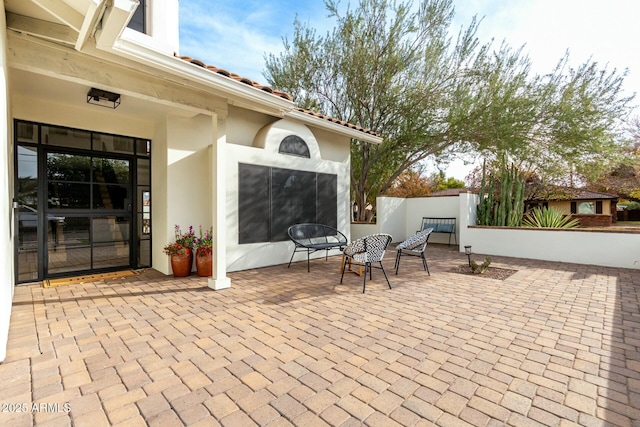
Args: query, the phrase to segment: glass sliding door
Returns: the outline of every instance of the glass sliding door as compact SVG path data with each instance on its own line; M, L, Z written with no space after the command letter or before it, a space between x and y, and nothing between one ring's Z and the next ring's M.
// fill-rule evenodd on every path
M131 231L132 225L131 180L130 159L106 157L105 153L92 153L88 154L63 152L47 150L47 202L46 213L48 226L47 241L48 257L45 275L55 275L72 271L86 271L120 267L128 267L131 263Z
M73 129L15 121L15 192L14 209L16 221L16 282L25 282L76 273L147 267L151 267L151 216L150 141Z

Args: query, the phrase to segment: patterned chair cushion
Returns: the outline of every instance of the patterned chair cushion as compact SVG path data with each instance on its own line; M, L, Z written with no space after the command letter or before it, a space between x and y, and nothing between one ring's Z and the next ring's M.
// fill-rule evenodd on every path
M430 234L433 230L431 228L427 228L410 237L401 243L395 248L398 250L413 250L422 246L426 243L428 239Z
M356 261L363 263L380 262L384 255L386 249L392 238L389 234L383 233L371 235L354 241L347 246L344 251L345 255L352 258Z
M346 255L352 257L357 254L365 252L365 244L363 239L357 239L346 246L343 252Z

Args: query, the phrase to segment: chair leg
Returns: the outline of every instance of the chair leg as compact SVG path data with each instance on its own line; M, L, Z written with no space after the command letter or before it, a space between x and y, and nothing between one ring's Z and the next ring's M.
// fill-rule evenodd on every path
M422 261L423 261L423 265L429 276L430 276L430 273L428 268L428 264L423 252L421 255Z
M343 255L343 259L342 270L340 283L342 284L343 282L344 274L346 269L347 257Z
M367 268L369 268L369 272L371 275L371 265L370 267L369 263L365 263L365 270L363 276L363 294L365 293L366 283L367 272Z
M308 272L310 272L310 251L311 250L307 249L308 267Z
M296 252L295 247L294 250L292 254L291 258L289 262L288 267L289 268L293 258Z
M397 253L395 264L395 272L396 276L398 274L400 261L401 255L401 251L400 249Z
M386 274L386 272L383 266L381 261L380 260L380 265L386 280L390 289L392 288L388 278Z

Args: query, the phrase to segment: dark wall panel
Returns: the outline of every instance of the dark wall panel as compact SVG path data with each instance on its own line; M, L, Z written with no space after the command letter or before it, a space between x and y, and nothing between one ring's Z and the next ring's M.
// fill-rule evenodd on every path
M269 241L269 229L270 171L270 167L243 164L239 164L239 191L238 195L239 227L239 244L248 243L265 242Z
M284 169L272 168L271 216L272 220L271 229L271 241L281 241L288 240L287 230L289 226L299 223L316 222L316 173Z
M329 174L317 174L317 222L323 224L336 228L337 228L337 176Z
M327 174L244 164L239 164L239 199L238 203L239 219L239 244L288 240L287 230L291 225L301 223L321 223L337 228L337 175Z

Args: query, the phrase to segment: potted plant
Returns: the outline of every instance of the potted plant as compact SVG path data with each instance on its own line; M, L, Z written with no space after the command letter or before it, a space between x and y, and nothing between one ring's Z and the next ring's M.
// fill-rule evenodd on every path
M171 257L171 264L174 277L185 277L190 275L191 270L193 263L193 253L192 249L195 242L195 235L193 231L193 227L189 226L189 231L185 233L182 232L179 225L175 225L175 243L170 243L164 247L163 251Z
M208 229L203 232L202 228L200 225L199 234L199 238L195 238L196 257L195 255L196 263L197 275L203 277L208 277L212 276L212 228Z

